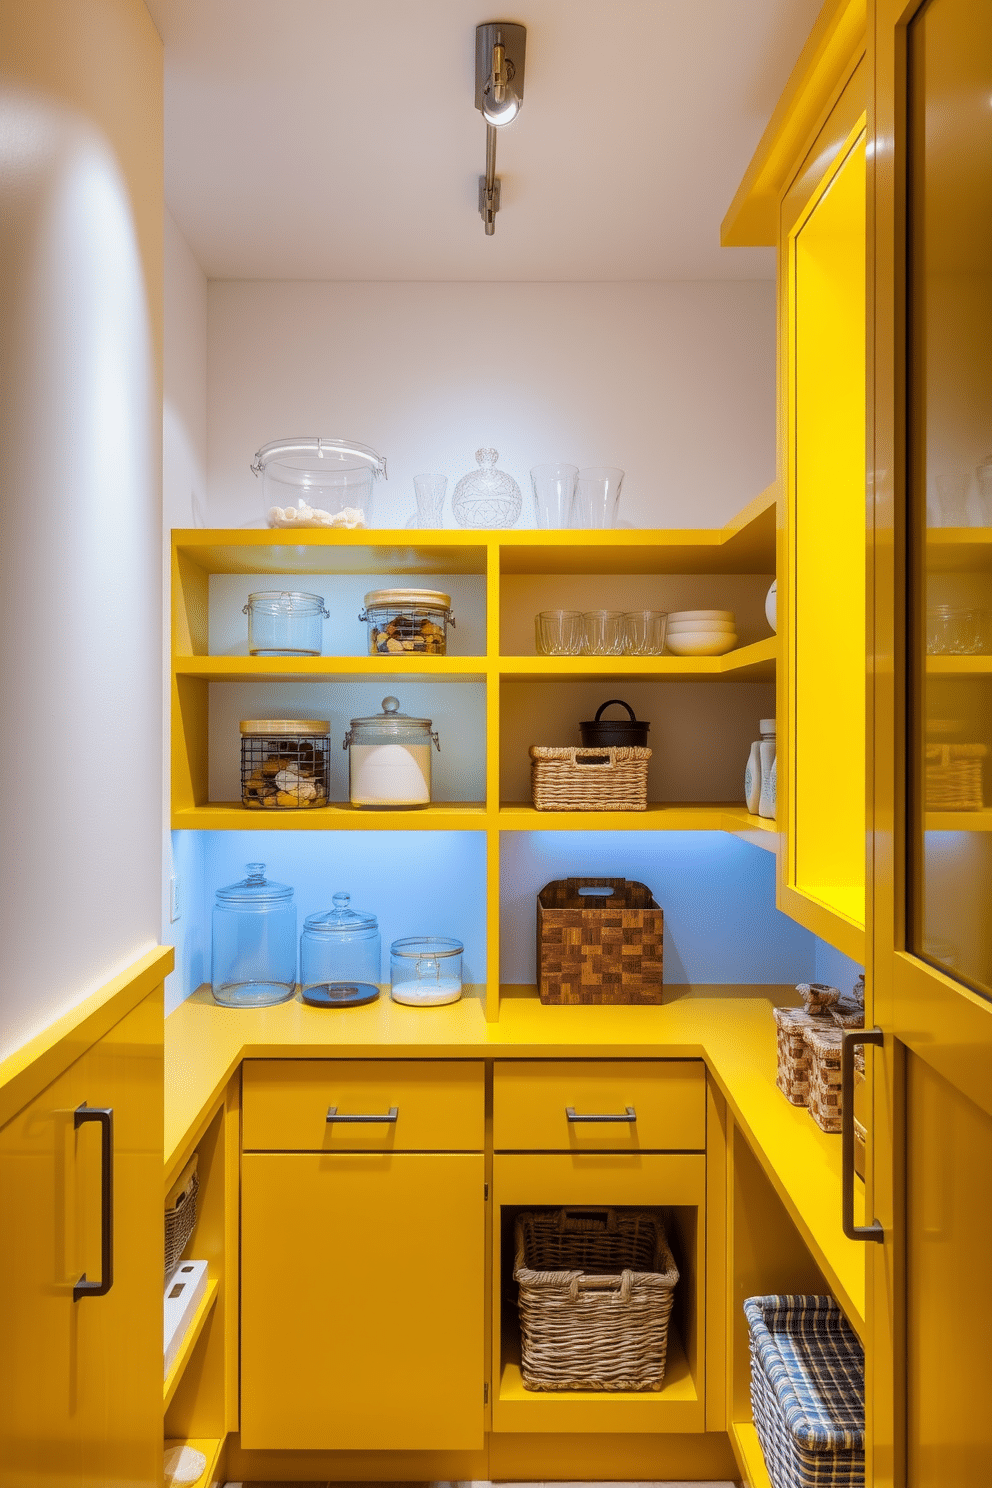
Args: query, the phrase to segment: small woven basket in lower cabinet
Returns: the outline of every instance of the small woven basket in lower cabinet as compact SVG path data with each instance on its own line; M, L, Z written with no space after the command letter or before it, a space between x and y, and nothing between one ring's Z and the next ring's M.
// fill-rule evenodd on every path
M606 1210L523 1212L516 1219L514 1279L518 1282L522 1377L525 1388L537 1391L660 1391L665 1374L669 1325L678 1273L661 1221L652 1212Z
M743 1304L749 1330L751 1365L751 1400L754 1423L773 1488L865 1488L864 1356L862 1346L832 1297L781 1295L750 1298Z

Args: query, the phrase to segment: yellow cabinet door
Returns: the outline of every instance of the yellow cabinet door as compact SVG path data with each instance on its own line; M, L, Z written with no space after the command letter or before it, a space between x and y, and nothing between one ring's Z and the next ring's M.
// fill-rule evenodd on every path
M242 1163L241 1445L250 1449L477 1449L483 1446L485 1226L484 1158L482 1154L368 1154L248 1153Z
M161 1481L162 1432L163 1222L162 1199L162 988L157 989L0 1130L0 1274L5 1278L0 1312L0 1484L4 1488L155 1488ZM76 1111L84 1105L112 1109L112 1285L105 1295L72 1296L81 1278L102 1283L103 1132L95 1120L76 1125Z

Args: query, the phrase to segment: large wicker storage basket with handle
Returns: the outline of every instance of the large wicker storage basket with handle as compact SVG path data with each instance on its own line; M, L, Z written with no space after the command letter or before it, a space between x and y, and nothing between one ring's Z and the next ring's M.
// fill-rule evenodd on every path
M606 1210L523 1212L516 1219L514 1279L518 1282L523 1383L530 1390L640 1391L660 1389L665 1373L669 1324L678 1272L660 1220L652 1212Z
M632 746L608 747L566 747L530 746L532 801L537 811L645 811L647 807L647 771L652 749Z

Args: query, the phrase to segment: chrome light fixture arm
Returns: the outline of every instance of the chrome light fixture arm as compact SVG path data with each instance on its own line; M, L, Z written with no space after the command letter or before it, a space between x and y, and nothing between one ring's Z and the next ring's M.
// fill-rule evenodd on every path
M513 23L493 22L478 26L476 32L476 60L475 105L482 113L487 125L485 175L479 177L479 210L484 222L486 235L494 235L495 215L500 209L500 182L496 175L496 132L515 119L521 106L523 92L526 28Z

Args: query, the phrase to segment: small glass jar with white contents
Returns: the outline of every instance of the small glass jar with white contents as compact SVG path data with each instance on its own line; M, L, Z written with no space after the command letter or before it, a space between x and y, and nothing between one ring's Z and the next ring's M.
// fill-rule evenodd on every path
M412 717L399 712L399 700L391 696L383 699L382 712L372 717L353 718L342 747L349 750L349 793L352 806L369 809L425 808L431 801L431 744L440 751L439 737L430 719Z
M456 939L442 936L415 936L394 941L390 948L391 997L393 1001L412 1006L442 1006L459 1000L462 992L462 969L463 943Z

